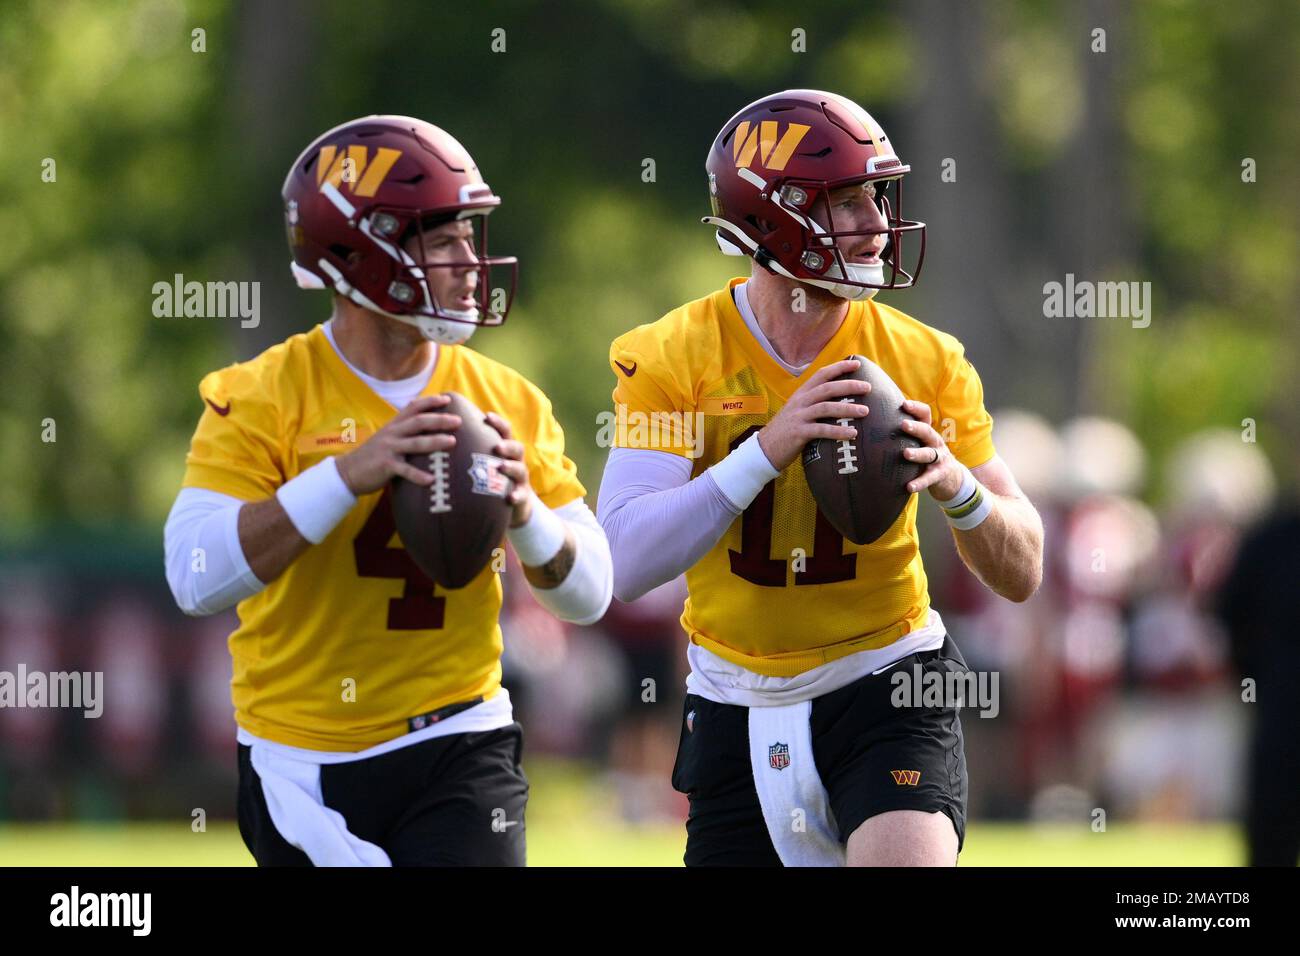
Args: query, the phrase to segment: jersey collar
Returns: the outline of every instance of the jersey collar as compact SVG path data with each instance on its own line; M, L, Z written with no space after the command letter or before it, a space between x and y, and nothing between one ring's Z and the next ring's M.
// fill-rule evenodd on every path
M322 325L317 325L309 334L308 339L315 359L319 366L326 369L340 391L360 407L366 409L371 418L379 422L386 422L397 413L397 409L379 395L357 375L342 359L327 339ZM437 350L436 363L429 381L418 397L433 395L446 390L452 375L452 368L459 360L460 346L440 345Z
M799 377L793 376L767 353L746 325L736 306L731 290L746 280L745 276L730 279L726 287L713 294L712 304L723 326L745 353L766 385L787 399L819 369L854 352L853 343L858 340L866 303L851 301L844 320L833 336Z

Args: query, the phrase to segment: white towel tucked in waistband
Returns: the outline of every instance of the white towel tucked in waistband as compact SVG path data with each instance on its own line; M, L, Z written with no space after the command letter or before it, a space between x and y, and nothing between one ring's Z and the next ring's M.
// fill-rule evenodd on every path
M273 824L287 842L305 852L315 866L392 866L385 850L350 833L343 815L323 804L320 767L368 759L434 738L461 733L491 731L513 723L513 711L508 691L502 688L488 700L421 729L356 753L313 751L263 740L239 728L238 741L250 747L251 763L259 778Z
M383 849L356 836L348 830L346 821L340 813L324 805L321 788L321 766L278 753L255 742L251 747L251 763L259 778L271 818L277 830L287 842L303 851L315 866L391 866L391 860Z
M755 785L770 838L783 864L787 866L844 866L846 848L841 844L825 790L815 764L810 725L812 701L805 701L780 706L750 707L748 713L750 753Z

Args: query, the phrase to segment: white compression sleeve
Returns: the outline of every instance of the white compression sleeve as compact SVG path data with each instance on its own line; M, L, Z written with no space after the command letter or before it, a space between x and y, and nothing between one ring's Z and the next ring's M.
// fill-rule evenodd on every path
M581 625L593 624L604 616L612 597L613 572L609 546L605 533L584 501L578 499L552 511L538 499L534 499L534 515L542 508L573 533L576 545L574 563L564 581L554 588L537 588L530 583L530 590L541 605L561 620ZM551 552L552 558L558 547Z
M759 448L747 441L724 460L691 480L692 461L670 453L641 449L613 449L608 459L600 489L597 513L609 539L614 569L614 595L621 601L630 602L689 569L713 546L770 478L759 481L765 467L772 476L776 473ZM717 471L728 488L725 492L716 476Z
M261 591L265 586L251 571L239 541L238 532L238 515L245 502L233 497L204 489L183 488L178 495L165 524L164 545L167 581L178 606L187 615L198 616L209 615L233 606L243 599Z

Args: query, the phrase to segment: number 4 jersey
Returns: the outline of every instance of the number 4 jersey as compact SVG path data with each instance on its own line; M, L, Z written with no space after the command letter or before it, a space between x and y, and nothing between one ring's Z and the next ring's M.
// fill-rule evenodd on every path
M631 330L613 342L609 358L616 378L614 446L658 450L693 458L692 478L701 474L769 421L817 369L857 352L881 365L907 397L930 404L934 424L960 462L972 468L993 458L992 421L984 408L981 382L957 340L877 301L853 302L840 329L798 378L782 368L757 340L738 311L731 290L745 279L733 279L725 289L676 309L658 321ZM884 647L925 624L930 602L916 529L917 496L913 496L895 524L877 541L861 547L843 539L817 510L798 457L751 504L686 576L690 593L680 622L691 640L727 660L762 675L787 678L858 651Z
M232 693L238 724L256 737L313 750L359 751L406 733L408 718L457 702L493 695L500 686L502 639L498 621L503 589L491 564L465 588L447 592L435 587L404 551L395 531L388 490L365 495L324 541L309 548L262 591L238 604L239 626L228 640L234 663ZM199 385L205 408L191 444L183 486L218 491L249 502L267 499L283 483L329 456L354 450L398 413L346 367L319 326L242 363L211 373ZM483 410L500 412L525 446L531 484L544 504L556 509L585 495L572 462L564 455L563 434L543 393L518 373L463 346L442 346L424 396L455 390Z

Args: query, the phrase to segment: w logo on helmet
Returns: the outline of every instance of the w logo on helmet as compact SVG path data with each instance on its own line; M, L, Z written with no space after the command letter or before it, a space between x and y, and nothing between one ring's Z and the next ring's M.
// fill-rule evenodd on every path
M750 167L757 155L760 166L773 171L783 170L800 142L811 128L809 125L790 123L778 139L779 123L775 121L763 120L756 126L746 119L738 124L733 139L733 157L737 168Z
M401 154L401 150L379 147L372 162L368 160L368 148L362 145L349 145L343 154L336 146L322 146L316 169L317 183L323 186L326 181L337 188L348 188L358 197L373 197Z

